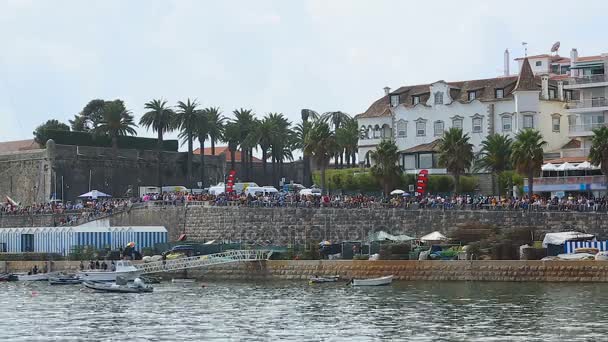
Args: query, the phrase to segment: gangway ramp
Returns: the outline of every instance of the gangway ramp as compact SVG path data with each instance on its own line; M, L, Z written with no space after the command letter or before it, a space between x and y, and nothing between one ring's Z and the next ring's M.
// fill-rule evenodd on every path
M135 265L141 272L141 274L147 274L182 270L187 269L207 267L215 265L239 262L244 262L268 260L273 252L269 250L232 250L224 252L213 254L190 257L169 260L157 261Z

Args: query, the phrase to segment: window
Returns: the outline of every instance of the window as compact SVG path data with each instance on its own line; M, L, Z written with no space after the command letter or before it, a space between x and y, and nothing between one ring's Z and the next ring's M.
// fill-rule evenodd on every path
M555 99L556 97L556 93L554 89L549 89L549 99Z
M570 66L562 65L560 69L560 74L568 74L570 71Z
M572 100L572 91L567 90L566 92L565 90L565 96L567 102L568 100L568 102Z
M463 119L461 118L454 118L452 121L452 127L462 129L463 127Z
M468 94L468 100L471 101L475 99L476 97L476 91L469 91Z
M502 131L505 132L510 132L512 129L512 117L510 115L506 115L501 118L502 123Z
M542 66L542 61L536 61L535 64L535 66Z
M362 139L363 140L368 138L368 134L366 126L361 126L360 131L360 139Z
M523 118L523 128L526 129L530 128L534 128L534 123L533 116L531 115L524 115Z
M419 169L424 169L433 168L433 154L428 153L426 154L419 154Z
M21 237L21 252L34 252L34 234L22 234Z
M560 117L556 115L552 117L552 126L553 132L560 132Z
M551 73L555 74L559 74L559 69L560 65L558 64L552 64L551 67Z
M373 134L373 138L376 139L381 137L381 129L379 125L375 125L374 128Z
M403 168L406 169L416 169L416 160L415 155L411 154L412 155L404 155L403 162Z
M495 98L500 99L504 98L504 89L496 89L495 92Z
M478 117L474 117L472 120L472 122L473 130L472 128L473 133L481 133L482 131L482 118Z
M426 125L426 121L417 121L416 124L416 131L417 136L425 136Z
M442 121L436 121L434 124L434 135L437 136L441 136L444 132L444 122Z
M439 105L443 104L443 93L441 92L436 92L434 95L434 103L435 105Z
M419 103L420 101L420 96L413 96L412 99L412 104L415 105Z
M399 104L399 95L392 95L390 99L391 101L391 106L393 107L397 107Z
M404 120L399 120L397 123L397 136L400 137L406 137L407 135L407 122Z

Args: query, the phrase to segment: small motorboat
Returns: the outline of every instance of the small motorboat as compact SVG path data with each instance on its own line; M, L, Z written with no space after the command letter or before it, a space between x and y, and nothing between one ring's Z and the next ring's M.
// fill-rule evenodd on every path
M50 285L71 285L78 284L82 283L82 279L79 278L74 276L61 276L57 277L50 277L48 280Z
M162 278L158 276L146 275L144 276L140 276L141 279L147 284L158 284L161 282Z
M116 262L115 271L91 270L87 270L78 272L77 275L79 278L86 282L104 281L109 282L113 282L117 280L117 277L122 277L128 280L133 280L141 274L141 270L136 267L128 260L121 260Z
M132 283L127 283L125 279L123 278L117 280L115 283L111 283L99 281L84 281L83 284L87 288L102 292L127 293L142 293L153 292L153 287L150 286L144 283L140 278L136 278Z
M309 283L311 284L318 283L323 283L336 282L338 281L340 277L339 275L334 275L336 276L322 277L314 276L309 279Z
M377 286L388 285L392 283L393 275L388 275L390 276L378 277L380 278L362 279L353 279L351 284L354 286Z
M18 280L21 281L48 281L49 278L58 274L56 273L46 273L28 274L25 273L21 274L17 274Z
M18 279L17 275L9 273L0 273L0 281L17 281Z

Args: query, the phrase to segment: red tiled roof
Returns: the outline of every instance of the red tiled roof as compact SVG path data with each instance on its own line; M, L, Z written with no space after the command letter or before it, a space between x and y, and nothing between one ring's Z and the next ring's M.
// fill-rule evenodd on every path
M523 63L514 91L528 91L539 90L539 86L536 82L534 74L532 70L529 62L527 58L525 58Z
M227 146L215 146L215 156L224 155L227 162L232 162L231 154ZM210 147L204 147L204 156L211 156L213 155ZM235 153L235 162L241 162L241 151L236 150ZM254 157L251 158L254 163L261 163L262 161L261 159ZM196 148L192 153L196 155L200 155L200 148Z
M587 157L563 157L565 158L560 158L549 160L544 161L544 164L550 163L553 164L561 164L566 162L571 163L580 163L588 160Z
M14 152L30 150L40 149L40 145L33 140L35 139L30 139L28 140L11 141L5 142L0 142L0 153Z
M525 57L521 57L515 58L516 61L525 59L526 58L530 59L543 58L549 58L554 56L547 54L540 54L538 55L534 55ZM559 57L558 55L557 57Z
M399 152L403 153L411 153L432 152L439 152L439 147L440 139L437 139L429 143L417 145Z
M577 149L581 148L581 142L580 140L572 139L569 142L562 146L562 149Z

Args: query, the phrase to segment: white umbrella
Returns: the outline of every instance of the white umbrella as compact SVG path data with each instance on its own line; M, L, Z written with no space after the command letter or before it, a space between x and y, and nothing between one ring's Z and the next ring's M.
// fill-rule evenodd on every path
M401 195L405 193L405 191L404 190L396 189L394 190L389 194L392 195Z
M91 191L86 193L79 196L77 197L82 198L90 198L94 199L106 197L111 197L113 196L104 193L97 190L93 190Z
M556 171L556 167L555 165L551 163L546 163L548 164L544 164L541 168L542 171Z
M420 238L420 240L424 242L427 241L444 241L449 239L444 235L437 231L435 231Z
M585 161L576 166L577 171L578 170L589 170L593 169L593 165L589 162L587 161Z

